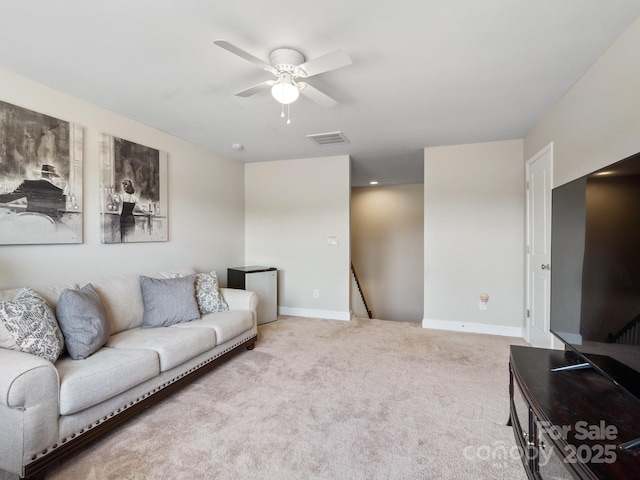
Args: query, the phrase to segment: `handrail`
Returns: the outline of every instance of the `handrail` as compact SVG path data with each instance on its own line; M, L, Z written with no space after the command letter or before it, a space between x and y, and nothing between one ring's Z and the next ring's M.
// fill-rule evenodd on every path
M608 334L605 340L606 343L612 343L632 345L639 345L640 321L640 314L634 318L616 334Z
M363 290L358 279L353 263L351 261L351 270L355 280L361 298L364 304L365 309L367 312L368 318L373 318L372 316L372 312L368 307L364 294Z

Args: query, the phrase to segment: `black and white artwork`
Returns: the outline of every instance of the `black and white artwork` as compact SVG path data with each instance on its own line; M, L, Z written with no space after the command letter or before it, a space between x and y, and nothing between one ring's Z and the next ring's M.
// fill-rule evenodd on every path
M159 150L106 134L102 134L100 142L100 166L101 238L103 243L121 243L167 241L167 153Z
M82 206L83 130L81 126L8 103L0 101L0 245L82 243Z

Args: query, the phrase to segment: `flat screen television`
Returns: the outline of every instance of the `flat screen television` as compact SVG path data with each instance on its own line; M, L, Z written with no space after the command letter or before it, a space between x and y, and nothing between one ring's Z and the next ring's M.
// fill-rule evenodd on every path
M598 370L640 400L640 153L552 189L551 300L550 329L570 350L578 354L581 361Z

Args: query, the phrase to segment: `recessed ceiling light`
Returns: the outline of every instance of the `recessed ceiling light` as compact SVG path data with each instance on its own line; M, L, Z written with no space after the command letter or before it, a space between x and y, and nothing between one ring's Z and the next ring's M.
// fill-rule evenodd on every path
M237 144L232 144L232 149L238 151L243 150L244 148L242 144L239 144L235 143Z
M369 182L370 184L371 185L378 185L379 183L380 182L373 180L375 181L371 181Z

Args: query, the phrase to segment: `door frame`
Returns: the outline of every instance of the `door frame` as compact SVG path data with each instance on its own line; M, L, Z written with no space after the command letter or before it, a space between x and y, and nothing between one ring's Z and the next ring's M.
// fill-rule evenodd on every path
M532 218L531 211L532 206L531 201L530 176L531 165L541 157L549 153L549 187L547 193L550 206L551 204L551 191L553 187L553 165L554 155L553 142L550 142L527 160L525 164L525 203L526 207L525 220L525 310L524 314L525 320L525 340L530 344L531 336L531 307L533 303L531 279L532 277L532 270L530 256L531 222ZM547 331L548 335L548 344L546 348L552 348L554 344L553 334ZM551 252L551 220L550 222L547 239L549 247L549 252ZM550 317L550 303L546 314Z

